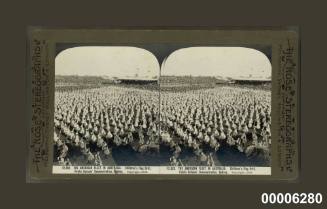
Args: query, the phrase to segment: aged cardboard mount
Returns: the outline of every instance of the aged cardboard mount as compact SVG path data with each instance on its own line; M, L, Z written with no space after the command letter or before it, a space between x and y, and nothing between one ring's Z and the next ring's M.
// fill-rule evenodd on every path
M261 180L296 180L299 174L299 80L300 75L299 56L299 35L297 31L289 28L223 28L178 30L138 29L68 29L30 28L28 32L29 43L28 48L27 82L28 108L29 119L27 177L28 181L91 179L110 180L164 179Z

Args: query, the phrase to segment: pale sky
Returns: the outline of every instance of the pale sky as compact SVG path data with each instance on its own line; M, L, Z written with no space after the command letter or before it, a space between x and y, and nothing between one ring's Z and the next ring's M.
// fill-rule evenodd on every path
M82 75L95 76L126 77L138 75L138 77L145 78L152 78L159 75L160 66L157 60L153 54L146 50L137 47L113 46L100 47L92 46L85 46L81 47L76 47L67 49L58 54L55 60L55 75L77 75L84 76Z
M168 56L162 66L161 75L170 75L217 76L246 79L268 79L271 75L271 64L268 58L260 51L253 49L241 47L190 47L177 50ZM66 49L58 54L55 60L55 71L56 75L78 75L101 76L118 77L122 78L127 77L135 77L137 73L138 78L151 79L159 75L160 66L155 56L147 50L135 47L119 46L105 46L101 47L95 46L84 46Z
M235 78L262 79L268 79L271 75L271 64L268 58L260 51L253 49L241 47L191 47L178 50L172 53L166 60L163 65L161 75L182 75L205 76L218 76Z

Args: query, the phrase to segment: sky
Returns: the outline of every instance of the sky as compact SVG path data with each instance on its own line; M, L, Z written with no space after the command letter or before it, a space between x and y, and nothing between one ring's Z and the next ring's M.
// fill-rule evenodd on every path
M114 46L106 47L96 47L85 46L81 47L77 47L66 49L58 54L55 60L55 75L75 75L84 76L82 75L95 76L124 77L136 76L144 78L145 77L152 78L156 76L158 77L160 68L156 58L153 54L146 50L135 47L118 47Z
M240 47L191 47L178 50L172 53L166 60L162 69L162 75L182 75L205 76L213 76L230 77L235 79L239 78L256 79L267 79L271 77L271 64L268 58L261 52L255 49Z
M271 79L271 64L268 58L261 52L254 49L242 47L190 47L180 49L175 51L166 58L161 68L161 75L172 75L179 76L183 75L202 76L212 76L229 77L235 79ZM155 56L147 50L135 47L117 46L104 46L100 47L84 46L82 47L75 47L67 49L59 53L55 61L55 65L56 75L78 75L101 76L118 77L122 78L138 76L140 78L153 78L158 76L160 68L159 64Z

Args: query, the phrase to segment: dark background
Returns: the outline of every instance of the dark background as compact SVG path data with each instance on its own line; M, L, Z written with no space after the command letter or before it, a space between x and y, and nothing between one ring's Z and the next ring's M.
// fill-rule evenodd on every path
M87 1L87 5L81 1L18 1L13 0L0 2L1 42L1 137L1 208L121 208L125 206L140 208L146 207L157 208L262 208L269 207L260 203L260 196L262 192L322 192L324 197L324 204L318 207L326 207L326 147L326 82L326 6L320 1L306 1L306 5L299 1L236 1L231 0L224 2L197 1L196 4L190 1L154 1L144 2L140 0L121 1ZM113 27L136 26L146 27L153 26L250 26L275 26L296 25L300 26L302 63L301 100L301 148L302 156L300 179L296 182L288 183L264 182L198 181L194 182L172 181L123 182L103 183L75 183L27 184L25 175L26 141L27 128L25 86L27 25L40 26L79 27ZM273 205L274 208L282 208L286 205ZM317 206L305 205L301 207L312 208ZM299 208L294 205L288 205L289 208Z

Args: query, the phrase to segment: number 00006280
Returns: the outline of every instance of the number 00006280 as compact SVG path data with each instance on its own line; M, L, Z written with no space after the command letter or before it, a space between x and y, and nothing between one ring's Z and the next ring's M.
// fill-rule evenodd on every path
M320 193L262 193L261 198L261 202L264 204L321 204L323 200L322 194Z

